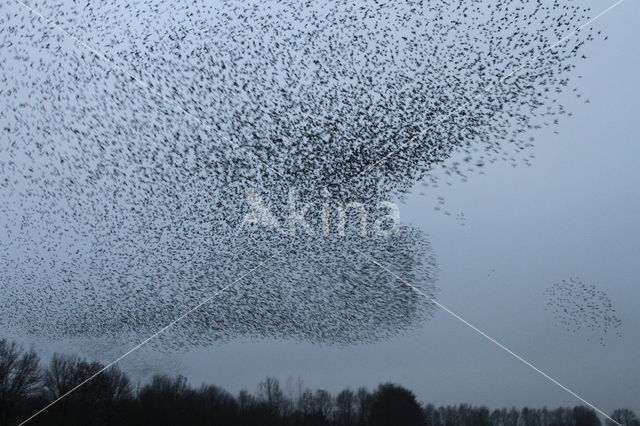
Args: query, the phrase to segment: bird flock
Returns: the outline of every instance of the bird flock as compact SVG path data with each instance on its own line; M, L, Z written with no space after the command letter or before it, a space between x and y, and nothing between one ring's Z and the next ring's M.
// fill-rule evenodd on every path
M544 291L547 301L546 310L552 313L557 326L563 327L568 331L575 333L583 330L588 331L590 335L597 335L601 345L605 345L605 337L608 333L613 332L620 337L619 327L622 321L617 317L616 312L611 300L606 293L595 286L583 283L579 277L570 277L569 279L553 284Z
M565 38L588 19L589 11L573 1L487 0L448 1L386 0L193 2L181 0L169 2L111 0L104 2L1 0L0 5L0 194L1 224L0 295L1 325L52 337L145 337L178 318L182 319L158 337L159 347L174 349L205 345L237 337L298 339L321 343L345 344L385 339L416 327L433 314L437 264L425 234L404 224L389 236L358 233L355 216L349 215L346 233L283 233L261 226L239 227L248 211L247 190L258 195L280 221L287 216L292 188L300 205L310 204L310 222L316 225L326 219L317 211L358 201L371 210L380 201L403 196L420 180L436 186L440 167L449 176L465 177L495 161L526 162L535 129L555 123L566 112L557 99L568 87L583 45L598 36L587 27ZM181 316L202 301L212 299L197 310Z

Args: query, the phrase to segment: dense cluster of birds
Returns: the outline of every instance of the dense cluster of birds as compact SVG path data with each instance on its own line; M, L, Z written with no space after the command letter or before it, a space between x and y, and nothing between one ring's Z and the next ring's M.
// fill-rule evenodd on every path
M590 336L597 335L600 343L605 344L604 338L607 333L613 332L620 337L619 328L622 321L616 316L616 311L609 296L594 285L585 284L579 277L570 277L569 279L553 284L544 291L547 301L546 310L552 313L557 326L564 327L568 331L575 333L583 330L588 332Z
M246 192L256 193L279 221L288 216L293 188L297 203L310 205L311 224L340 222L317 211L359 201L371 211L380 201L403 195L418 181L437 184L436 166L461 178L494 161L526 159L532 129L551 124L565 111L556 99L567 86L582 46L595 36L588 28L559 41L588 19L588 10L571 1L489 0L452 1L386 0L191 2L37 0L28 2L0 1L0 201L1 218L0 301L3 325L52 336L148 335L232 282L239 281L165 333L167 347L189 347L241 336L296 338L318 342L343 343L381 339L410 329L432 314L437 264L425 236L406 225L390 236L360 233L351 214L346 232L285 233L258 226L239 229L249 209ZM404 283L419 286L426 299Z

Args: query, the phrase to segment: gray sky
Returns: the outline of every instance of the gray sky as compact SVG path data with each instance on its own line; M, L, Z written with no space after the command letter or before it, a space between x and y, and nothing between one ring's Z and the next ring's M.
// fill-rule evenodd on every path
M618 407L629 407L640 413L640 317L638 313L640 264L640 195L638 190L640 149L636 134L640 83L636 77L640 56L638 48L640 3L628 0L593 24L609 36L609 41L596 41L586 47L587 59L581 62L577 71L584 78L572 81L582 89L582 99L566 94L562 101L574 117L565 117L557 127L537 131L534 166L514 168L500 162L486 168L486 175L472 175L469 181L419 195L420 186L401 208L402 220L428 233L440 264L439 301L607 413ZM166 367L177 362L192 383L211 382L235 392L243 388L251 390L265 377L302 377L308 387L336 390L346 387L374 386L383 381L394 381L414 390L421 401L439 404L473 403L491 407L576 405L580 402L445 312L441 311L415 333L375 344L335 347L284 341L232 342L171 356L144 353L168 373L176 372ZM575 275L609 293L622 323L622 337L606 336L606 347L587 334L573 334L555 326L550 312L545 312L543 290L550 285ZM437 196L445 196L449 217L433 210ZM589 1L595 14L613 4L612 0ZM467 217L463 227L455 217L460 211Z
M497 164L488 167L485 175L473 175L469 181L420 196L416 192L401 209L402 220L428 232L440 263L440 302L606 412L624 406L640 412L640 318L638 314L640 263L640 205L637 130L639 88L637 69L640 62L638 17L640 4L628 0L593 24L609 36L608 41L596 41L586 48L588 58L579 65L581 100L567 94L562 101L574 115L563 119L558 127L536 132L535 162L528 168ZM234 342L177 356L191 382L213 382L234 391L244 388L251 390L267 375L281 378L301 376L307 386L336 390L348 386L373 386L383 381L394 381L412 388L421 400L439 404L474 403L493 407L574 405L580 402L445 312L441 311L414 334L379 343L338 348L291 342ZM623 323L620 338L608 334L605 347L587 334L573 334L555 326L550 312L544 312L544 288L573 275L608 292ZM444 195L451 218L433 210L436 196ZM603 10L614 2L592 1L594 13ZM454 216L461 211L466 217L466 226L461 226Z

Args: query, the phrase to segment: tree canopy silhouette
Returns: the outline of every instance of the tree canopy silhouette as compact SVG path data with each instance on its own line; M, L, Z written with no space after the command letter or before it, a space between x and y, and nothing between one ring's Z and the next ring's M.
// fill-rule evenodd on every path
M234 395L215 385L190 386L183 376L155 375L134 389L127 375L116 367L108 368L69 394L65 394L105 367L101 363L88 361L73 355L54 354L47 366L41 367L35 350L26 350L15 343L0 339L0 426L15 426L52 402L62 398L45 411L31 419L28 424L48 426L137 426L141 425L170 426L186 424L208 426L222 425L253 426L544 426L600 426L601 422L593 409L582 406L552 409L542 408L504 408L491 410L486 407L476 407L466 404L437 407L419 402L413 392L400 385L392 383L381 384L372 392L365 388L341 390L335 395L324 389L313 390L305 387L301 379L287 381L283 386L278 379L269 377L258 384L255 394L245 390ZM635 413L628 409L616 409L611 417L624 426L640 426Z

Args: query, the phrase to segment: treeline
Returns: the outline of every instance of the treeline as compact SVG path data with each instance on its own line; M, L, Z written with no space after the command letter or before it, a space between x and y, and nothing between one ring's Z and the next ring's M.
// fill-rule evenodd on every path
M346 389L334 395L325 390L311 390L304 387L301 380L289 380L283 385L276 379L268 378L259 384L255 393L244 391L234 395L214 385L203 385L198 388L189 387L184 377L155 376L143 386L134 386L127 375L115 366L105 370L102 364L84 360L76 356L55 354L47 365L42 365L38 356L33 350L24 350L15 343L0 340L0 425L16 425L29 419L28 424L39 425L91 426L122 425L214 425L265 426L571 426L601 425L595 411L585 407L546 409L501 409L495 410L467 405L440 407L421 405L411 391L394 384L381 384L372 392L363 387L355 391ZM614 412L611 416L625 426L640 426L640 422L631 410L621 409ZM49 408L30 418L50 404Z

